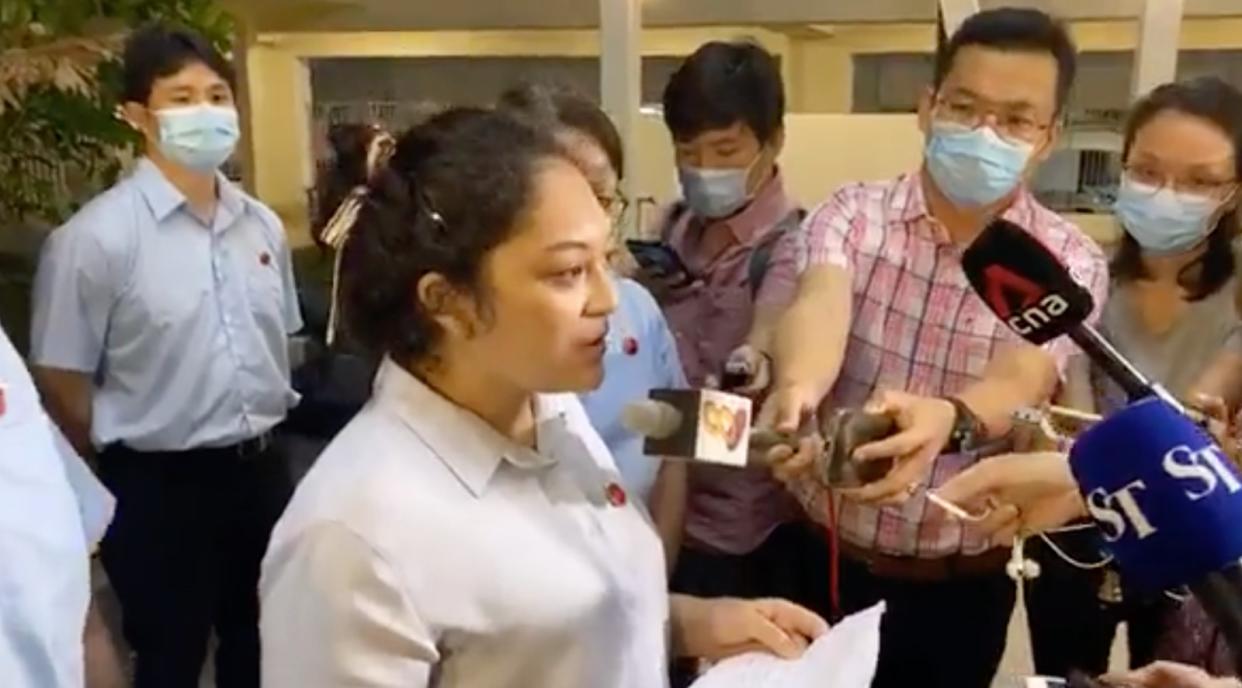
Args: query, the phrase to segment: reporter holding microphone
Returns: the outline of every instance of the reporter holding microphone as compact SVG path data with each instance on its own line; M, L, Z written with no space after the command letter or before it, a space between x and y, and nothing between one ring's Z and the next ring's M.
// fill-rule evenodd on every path
M1089 514L1067 457L1058 451L997 456L982 461L951 479L936 491L940 498L974 512L987 514L982 520L969 524L971 528L999 546L1012 542L1015 537L1025 537L1057 527ZM1103 685L1121 688L1236 688L1242 685L1236 678L1217 678L1199 668L1177 663L1161 661L1136 670L1104 676L1098 681Z
M794 605L777 601L706 600L668 595L660 542L652 526L621 485L619 471L574 394L600 384L607 318L617 302L607 264L610 224L582 174L551 135L499 112L455 108L402 135L388 169L371 184L343 253L343 317L355 339L384 354L371 400L310 469L273 533L261 575L263 679L268 688L461 686L634 687L665 686L668 646L685 655L714 659L757 647L792 656L825 628L822 619Z

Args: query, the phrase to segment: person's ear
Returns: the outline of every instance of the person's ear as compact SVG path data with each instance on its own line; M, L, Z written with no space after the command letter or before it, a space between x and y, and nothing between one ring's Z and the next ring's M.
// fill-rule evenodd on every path
M1033 158L1037 164L1045 162L1052 154L1056 149L1058 143L1063 130L1062 118L1057 116L1046 132L1046 139L1043 145L1035 151Z
M917 112L919 129L925 137L930 134L933 113L935 94L935 89L931 87L927 87L922 95L919 99Z
M1242 186L1235 185L1233 190L1222 205L1222 215L1231 211L1236 211L1239 207L1242 200ZM1235 234L1239 228L1234 228Z
M154 116L146 106L140 103L132 101L127 101L119 106L118 112L122 120L126 122L131 127L145 135L150 135L154 123L152 121Z
M786 138L786 132L783 125L776 128L772 134L768 145L771 150L773 160L778 159L782 153Z
M450 283L445 276L437 272L431 272L422 276L418 281L415 288L418 307L443 330L448 337L460 340L469 340L478 332L481 320L476 299Z

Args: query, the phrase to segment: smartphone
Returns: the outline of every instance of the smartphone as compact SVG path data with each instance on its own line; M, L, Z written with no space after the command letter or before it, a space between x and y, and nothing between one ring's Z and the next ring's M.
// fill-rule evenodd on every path
M661 278L675 280L675 286L683 286L692 280L691 273L675 250L663 241L655 241L630 239L625 242L627 248L641 267L645 270Z

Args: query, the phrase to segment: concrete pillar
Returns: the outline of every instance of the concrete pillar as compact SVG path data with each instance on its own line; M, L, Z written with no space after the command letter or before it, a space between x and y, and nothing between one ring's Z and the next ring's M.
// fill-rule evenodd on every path
M1139 20L1139 32L1132 75L1131 93L1132 99L1137 100L1159 85L1175 79L1179 48L1180 28L1183 15L1184 0L1145 0Z
M939 0L940 12L946 37L951 37L966 19L980 10L979 0Z
M240 117L241 140L236 154L237 160L241 168L243 188L252 195L256 194L253 113L251 94L251 80L248 62L250 46L255 40L254 30L244 20L238 19L235 25L232 48L232 59L237 76L237 87L235 95Z
M600 12L600 52L602 105L617 125L622 138L627 170L621 185L622 193L633 202L640 186L638 176L638 132L642 87L641 34L641 0L599 0ZM636 230L633 212L628 212L621 230L631 236Z

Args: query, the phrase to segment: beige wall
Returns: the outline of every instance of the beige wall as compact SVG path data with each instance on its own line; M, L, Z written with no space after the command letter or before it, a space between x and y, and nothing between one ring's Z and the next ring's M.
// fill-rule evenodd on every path
M851 181L883 179L914 169L920 162L921 138L913 115L860 115L795 113L786 116L786 143L780 159L789 193L798 201L809 207L823 200L838 187ZM639 131L640 156L634 167L640 176L640 194L664 203L677 199L678 191L674 169L672 143L661 120L655 116L644 116Z
M930 52L934 47L934 28L929 24L886 24L818 27L791 33L756 27L661 28L643 31L643 52L647 55L683 55L710 39L752 36L781 56L792 115L785 163L792 189L807 204L823 196L836 179L873 177L892 167L906 167L917 158L917 136L912 126L883 124L876 119L802 119L803 114L848 113L852 98L852 61L854 54L886 52ZM296 242L306 241L306 190L311 156L308 114L305 107L305 59L324 56L597 56L598 32L581 30L516 30L319 34L264 34L252 38L241 54L248 98L248 138L243 158L254 163L246 181L252 190L285 219ZM673 183L666 138L658 122L645 122L640 133L644 152L637 168L643 188L662 198ZM1182 27L1180 46L1185 49L1242 48L1242 19L1187 20ZM1137 30L1136 22L1080 22L1071 27L1082 50L1132 50ZM1102 230L1106 225L1097 219L1090 223ZM878 137L877 126L892 135Z
M306 200L311 153L308 114L302 104L305 62L308 58L338 56L437 57L452 56L551 56L566 57L598 55L598 32L581 30L518 30L510 31L453 31L427 32L262 34L239 52L246 59L242 69L248 100L248 132L243 159L253 160L253 168L247 171L247 186L274 209L288 225L293 241L300 244L309 241ZM646 30L643 36L644 55L686 55L708 40L750 36L778 55L788 54L790 38L758 27L720 27Z

